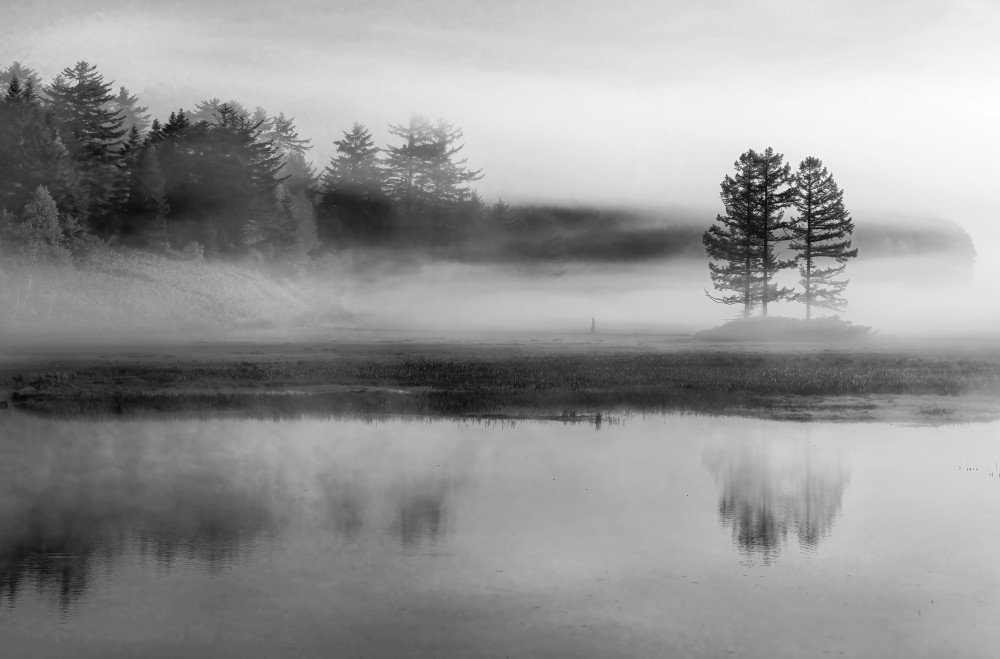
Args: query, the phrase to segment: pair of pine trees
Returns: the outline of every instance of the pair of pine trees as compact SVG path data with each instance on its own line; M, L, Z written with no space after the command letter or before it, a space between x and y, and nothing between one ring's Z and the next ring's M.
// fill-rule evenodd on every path
M769 147L763 152L747 151L734 163L735 173L725 177L721 185L721 196L725 209L702 237L709 260L709 268L714 287L723 293L720 297L706 293L713 301L730 305L742 305L745 319L759 305L763 317L767 315L768 303L783 300L803 302L806 307L806 318L810 320L813 306L842 312L847 303L842 295L849 281L841 278L847 261L858 254L851 241L854 224L843 203L843 192L819 159L810 157L803 160L794 174L782 155ZM777 272L798 266L801 290L780 286L774 279ZM797 217L785 220L785 211L791 207L797 212ZM781 245L787 242L792 254L778 252Z

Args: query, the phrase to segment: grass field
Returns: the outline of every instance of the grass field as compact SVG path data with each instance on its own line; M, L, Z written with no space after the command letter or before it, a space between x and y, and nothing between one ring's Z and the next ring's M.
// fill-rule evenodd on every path
M901 349L890 344L844 347L732 344L721 347L682 339L628 337L584 339L411 341L395 336L353 341L246 342L139 345L126 348L108 346L8 351L0 364L0 383L15 408L37 414L115 416L151 414L211 416L237 413L262 418L293 418L297 416L370 416L400 414L486 418L541 418L593 422L633 413L683 412L743 415L785 419L882 420L925 423L1000 418L1000 357L997 352L958 353L953 350Z

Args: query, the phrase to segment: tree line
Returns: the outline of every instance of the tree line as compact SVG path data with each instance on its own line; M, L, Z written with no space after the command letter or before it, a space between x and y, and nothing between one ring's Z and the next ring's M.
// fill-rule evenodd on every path
M448 243L463 235L463 226L492 216L470 184L483 176L460 158L462 130L442 120L435 123L415 114L407 124L390 124L389 133L399 142L376 148L370 130L358 122L336 142L337 152L320 176L306 158L312 140L300 138L292 118L213 99L171 113L165 120L151 119L147 108L123 85L118 91L87 61L66 68L46 86L34 70L16 62L0 73L0 237L8 251L60 259L93 241L114 241L168 251L186 249L217 256L256 254L274 258L308 253L316 248L394 242L415 246Z
M785 299L805 304L807 320L811 318L813 307L842 311L847 303L843 295L849 280L840 278L849 260L857 256L857 249L852 247L853 220L844 205L842 191L821 161L814 157L805 158L794 174L782 155L769 147L761 153L750 149L734 162L735 174L725 176L721 184L721 197L725 211L703 235L703 243L708 256L711 280L721 295L705 294L716 303L743 306L742 316L747 319L758 306L765 318L768 314L768 303ZM798 267L800 290L782 286L773 280L780 271ZM792 208L798 215L786 220L784 212ZM783 243L787 243L787 251L779 251Z

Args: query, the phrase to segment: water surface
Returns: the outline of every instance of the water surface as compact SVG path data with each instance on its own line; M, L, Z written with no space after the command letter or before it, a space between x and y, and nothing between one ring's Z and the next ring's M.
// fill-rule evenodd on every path
M678 415L638 417L604 427L536 422L496 425L437 420L260 422L246 420L65 422L7 414L0 427L0 646L15 657L579 657L696 656L799 657L823 656L994 657L1000 647L1000 527L999 424L930 427L776 422Z

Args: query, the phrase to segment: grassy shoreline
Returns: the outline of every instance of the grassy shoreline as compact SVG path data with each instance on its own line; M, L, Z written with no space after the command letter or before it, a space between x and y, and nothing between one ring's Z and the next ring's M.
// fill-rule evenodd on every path
M40 415L115 417L142 415L201 416L235 415L281 419L305 416L366 418L389 414L490 419L549 419L592 422L622 414L672 412L737 415L782 419L943 423L1000 418L1000 360L994 355L967 357L859 348L813 348L784 351L747 345L722 349L702 345L676 346L669 350L622 345L586 346L374 342L350 345L330 343L269 345L221 344L210 350L177 346L155 350L103 349L93 353L39 353L0 360L0 390L16 409Z

